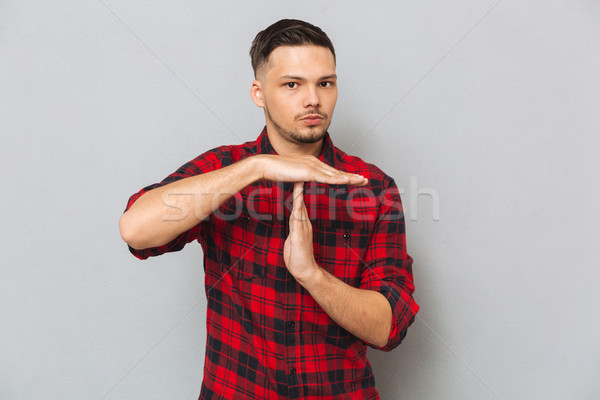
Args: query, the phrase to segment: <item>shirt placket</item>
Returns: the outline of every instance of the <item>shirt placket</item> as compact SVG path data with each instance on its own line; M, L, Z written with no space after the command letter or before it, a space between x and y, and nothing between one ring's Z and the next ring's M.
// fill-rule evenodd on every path
M300 388L302 381L301 360L299 352L299 331L300 325L299 321L300 315L299 302L301 287L283 263L282 267L285 268L285 286L283 315L284 325L284 357L285 379L288 392L288 397L291 399L300 398ZM289 234L289 224L290 212L292 205L293 183L285 183L283 192L283 214L284 216L282 234L282 240L285 241Z

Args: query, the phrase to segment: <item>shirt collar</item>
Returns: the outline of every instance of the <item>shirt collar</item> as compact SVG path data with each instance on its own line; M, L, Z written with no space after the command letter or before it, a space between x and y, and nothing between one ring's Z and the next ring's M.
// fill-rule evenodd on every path
M334 146L328 132L326 132L323 141L323 146L321 152L317 158L321 161L329 165L334 166ZM263 130L257 139L257 146L259 150L259 154L278 154L273 147L268 137L266 125Z

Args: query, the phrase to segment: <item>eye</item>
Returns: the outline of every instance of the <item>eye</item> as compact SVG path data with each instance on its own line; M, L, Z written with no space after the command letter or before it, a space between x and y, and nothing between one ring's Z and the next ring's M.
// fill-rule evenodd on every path
M292 89L293 89L297 88L298 84L295 82L289 82L285 84L287 88Z
M319 86L323 88L327 88L333 86L333 82L329 81L323 81L325 82L321 82L320 81Z

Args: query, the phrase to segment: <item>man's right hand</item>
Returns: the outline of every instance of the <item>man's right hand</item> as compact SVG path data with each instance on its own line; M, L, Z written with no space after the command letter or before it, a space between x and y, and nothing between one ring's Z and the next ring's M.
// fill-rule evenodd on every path
M122 238L133 248L142 249L166 244L180 234L196 225L232 196L247 186L261 179L290 182L308 182L313 181L330 184L345 184L362 186L368 183L368 179L358 175L338 170L322 162L312 155L270 155L262 154L246 158L226 167L202 174L185 178L151 190L142 195L120 218L119 225Z
M330 184L348 184L352 185L363 186L368 183L368 179L363 176L342 171L334 168L322 162L317 158L311 155L269 155L264 154L254 156L260 175L264 179L274 181L297 182L306 182L313 181Z

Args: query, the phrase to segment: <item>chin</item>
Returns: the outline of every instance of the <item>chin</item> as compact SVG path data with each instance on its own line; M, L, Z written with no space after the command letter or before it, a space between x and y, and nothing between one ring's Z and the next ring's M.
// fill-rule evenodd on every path
M316 143L323 139L326 133L326 129L322 129L316 130L309 129L309 130L301 133L296 131L289 132L290 137L297 141L301 143Z

